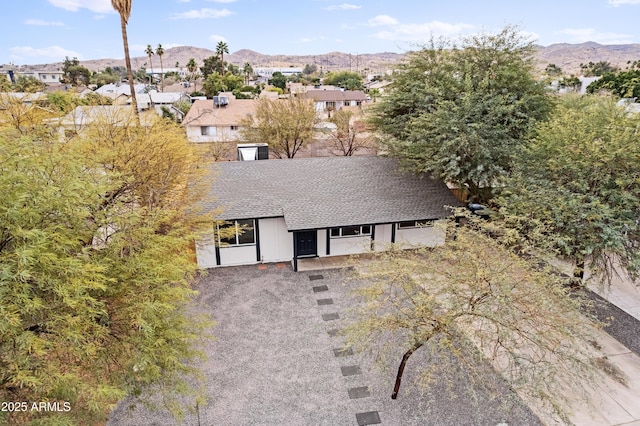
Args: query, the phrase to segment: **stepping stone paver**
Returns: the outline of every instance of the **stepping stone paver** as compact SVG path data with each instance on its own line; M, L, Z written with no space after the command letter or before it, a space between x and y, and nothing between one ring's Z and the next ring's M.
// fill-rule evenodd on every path
M381 424L379 413L376 411L372 411L370 412L356 413L356 418L358 426L361 426L377 424Z
M324 279L324 276L322 275L310 275L309 277L310 281L312 281Z
M339 319L339 314L337 313L330 313L326 314L322 314L322 319L325 321L330 321Z
M358 375L362 374L360 367L357 365L353 365L355 366L343 366L341 367L341 371L343 376L349 376Z
M370 397L371 395L370 390L369 392L368 386L363 386L365 387L357 387L348 389L348 394L350 399L356 399Z
M328 333L330 337L334 337L338 336L341 330L339 329L331 329L326 332Z
M335 357L341 357L353 355L353 353L352 348L335 348L333 349Z
M328 287L325 285L321 285L323 286L316 286L312 288L314 293L323 292L328 291Z
M324 299L319 299L318 298L317 303L319 306L326 305L330 305L334 303L332 298L326 298Z

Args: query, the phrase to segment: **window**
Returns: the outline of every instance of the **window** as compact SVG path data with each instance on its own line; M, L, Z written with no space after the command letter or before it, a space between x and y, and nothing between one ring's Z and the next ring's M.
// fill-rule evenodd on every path
M230 127L231 131L236 131L238 130L238 126L233 125L231 126Z
M397 223L397 229L416 228L433 227L434 225L435 220L431 219L427 219L429 220L409 221L404 221Z
M229 229L231 234L226 238L221 238L219 233L218 236L218 243L225 246L235 246L255 244L255 224L254 219L240 219L238 220L228 221L225 225L217 227L220 230L225 230Z
M371 225L364 225L362 226L352 226L336 228L330 228L330 237L334 238L349 237L361 236L366 235L371 235Z
M215 136L216 134L216 128L212 126L201 126L201 135L204 136Z
M336 105L335 101L327 101L326 104L326 109L329 110L334 110L336 109Z

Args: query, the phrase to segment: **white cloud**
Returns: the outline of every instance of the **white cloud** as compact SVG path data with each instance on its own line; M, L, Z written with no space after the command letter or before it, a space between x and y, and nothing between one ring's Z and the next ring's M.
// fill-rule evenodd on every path
M214 34L209 37L209 40L216 44L221 41L226 43L228 41L224 36Z
M171 19L175 20L182 19L212 19L226 17L235 13L226 9L214 9L204 8L199 10L193 10L185 12L172 15Z
M363 7L361 6L351 4L343 3L344 4L336 5L332 5L328 6L323 9L330 11L341 10L355 10L360 9Z
M580 43L590 41L605 44L625 44L633 42L633 36L628 34L605 32L599 32L593 28L582 28L576 29L568 28L558 32L562 34L570 37L570 39L564 41L575 43Z
M385 26L394 25L398 24L398 23L397 19L387 15L379 15L367 21L370 26Z
M374 37L380 39L396 41L404 41L415 42L426 41L432 37L457 35L471 30L475 27L469 24L459 23L454 24L437 21L420 24L406 24L394 25L391 29L379 32L372 35Z
M640 0L609 0L608 3L613 6L616 7L626 4L640 4Z
M29 19L25 20L25 25L42 26L64 26L64 23L57 21L47 21L39 19Z
M41 62L48 62L52 60L56 62L61 61L67 56L71 58L76 57L80 59L81 55L74 51L63 48L59 46L51 46L43 48L35 48L27 46L17 46L9 49L13 58L17 59L30 58L42 58Z
M101 13L114 12L112 5L110 0L48 0L50 4L56 7L75 12L83 8L87 9L93 12Z

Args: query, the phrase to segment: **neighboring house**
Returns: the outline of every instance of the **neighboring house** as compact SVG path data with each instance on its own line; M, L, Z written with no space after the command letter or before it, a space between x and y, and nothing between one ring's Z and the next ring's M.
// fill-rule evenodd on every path
M57 126L61 138L70 138L80 133L88 126L94 123L107 123L124 126L130 125L136 121L131 106L114 105L108 106L79 106L69 113L60 119L55 119L48 122L49 126ZM141 114L140 118L142 126L149 125L151 122L146 114Z
M272 78L275 72L279 72L286 76L291 76L303 73L302 72L302 68L294 67L259 67L254 70L254 74L260 77L268 79Z
M299 95L303 98L313 100L317 112L328 112L340 110L342 107L349 106L361 106L369 101L368 97L363 91L357 90L308 90L307 92Z
M32 77L44 83L49 84L55 84L59 83L65 73L61 71L42 71L36 70L34 71L17 72L17 75L28 77Z
M170 92L165 93L154 91L149 91L151 92L138 94L136 98L139 110L154 109L161 117L163 113L162 108L166 108L177 117L179 122L184 118L184 114L178 108L174 107L174 103L181 101L191 103L191 99L186 93ZM131 103L131 98L129 98L126 103L130 105Z
M123 83L110 83L97 88L94 92L100 95L111 98L114 102L114 104L121 105L125 105L131 96L131 92L129 84ZM148 90L148 86L144 84L135 84L134 88L136 95L145 94Z
M296 271L298 259L351 254L385 250L393 242L405 247L418 246L434 246L444 243L445 234L444 219L452 214L447 206L460 206L459 202L445 184L423 175L416 175L400 172L396 159L370 156L366 157L333 157L278 160L224 162L214 164L215 174L211 184L210 199L204 206L209 211L221 209L219 217L235 230L231 238L220 240L215 229L209 237L196 243L197 262L202 268L269 262L292 261Z
M147 68L144 72L148 75L153 75L154 78L160 79L162 74L166 75L168 73L176 73L181 79L185 79L188 75L188 71L183 67L178 68L172 67L167 68Z
M218 142L228 142L238 140L239 134L240 122L249 115L254 113L256 108L256 100L250 99L235 99L231 94L226 95L220 95L226 99L226 105L216 105L212 99L200 100L196 100L183 120L188 140L195 143Z

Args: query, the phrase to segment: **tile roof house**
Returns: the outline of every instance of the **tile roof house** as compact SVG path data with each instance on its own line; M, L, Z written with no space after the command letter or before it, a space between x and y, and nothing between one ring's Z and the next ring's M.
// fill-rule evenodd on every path
M204 204L206 211L223 210L217 217L225 221L236 233L230 238L222 240L213 229L211 236L195 244L199 266L206 268L220 266L269 262L292 261L297 271L297 259L361 253L373 250L384 250L389 243L398 243L405 246L423 245L432 246L444 243L445 232L442 220L451 215L448 206L460 206L459 202L443 182L437 181L425 175L415 175L399 171L397 161L393 159L373 156L334 157L214 163L215 175L211 184L210 201Z
M196 100L183 120L188 140L195 143L208 142L225 142L232 141L237 139L241 120L247 117L247 115L254 113L256 108L256 100L252 99L236 99L229 95L226 99L227 104L223 106L217 106L212 99L200 100Z

